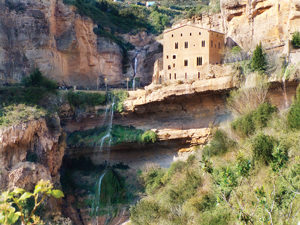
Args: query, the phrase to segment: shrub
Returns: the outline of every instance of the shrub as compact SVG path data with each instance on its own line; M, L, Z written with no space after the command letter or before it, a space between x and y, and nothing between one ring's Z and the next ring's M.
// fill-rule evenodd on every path
M253 158L258 161L261 161L267 165L272 162L273 158L273 149L277 142L273 137L266 135L262 134L259 134L253 139L252 144Z
M284 145L281 144L277 146L273 149L272 156L273 156L272 159L271 166L273 170L275 172L280 170L285 167L287 162L288 162L289 157L288 156L288 147Z
M251 169L252 167L251 161L240 156L238 156L237 160L236 169L237 173L239 176L248 177Z
M263 72L266 71L267 67L267 62L265 54L263 51L263 49L261 43L260 44L256 46L256 48L253 53L253 55L251 61L251 67L253 71Z
M288 126L291 128L296 129L300 129L300 85L297 89L297 95L295 100L289 110L287 117Z
M106 98L105 94L100 93L96 93L78 92L68 91L67 96L68 101L71 106L78 108L83 108L91 106L103 105L105 103L106 99Z
M255 131L257 129L261 129L267 126L267 122L270 120L271 116L274 112L276 112L277 108L268 103L264 103L260 105L259 105L257 109L237 119L230 124L232 128L238 135L242 137L246 137L252 135Z
M164 177L164 172L162 168L153 166L149 168L142 173L141 177L144 183L145 187L146 193L150 194L154 192L163 185L162 180L163 175Z
M294 48L300 48L300 32L295 32L294 34L293 32L292 41L291 42Z
M126 91L121 90L119 91L113 91L112 93L112 97L115 98L115 103L114 110L120 113L123 112L124 108L123 107L123 103L128 97L128 92Z
M157 140L157 134L153 131L149 130L149 131L144 132L141 138L142 142L145 143L155 143Z
M22 82L25 86L26 87L43 87L49 90L54 90L58 88L58 86L56 82L49 79L43 76L40 70L39 69L35 69L29 76L24 78L22 81Z
M209 144L204 147L203 154L204 156L208 156L219 155L223 154L227 152L229 148L234 146L234 142L230 139L227 136L223 131L219 130L217 130L213 136L213 137Z

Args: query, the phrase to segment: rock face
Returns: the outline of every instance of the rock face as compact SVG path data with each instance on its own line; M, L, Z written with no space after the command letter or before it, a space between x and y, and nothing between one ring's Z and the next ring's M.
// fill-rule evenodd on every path
M44 0L40 1L34 0L0 0L0 80L7 82L17 82L31 70L33 66L38 66L42 72L60 82L68 85L87 86L94 87L98 76L106 76L111 84L118 83L122 74L122 53L120 47L116 44L106 39L97 37L93 31L94 25L90 19L82 17L75 13L75 9L64 5L61 0Z
M0 188L10 188L19 187L31 190L37 182L41 179L49 180L56 184L59 184L59 171L64 153L65 145L64 135L59 124L57 127L47 126L46 120L42 118L38 120L30 121L29 122L0 129L0 174L4 174L4 176L0 176Z
M300 24L300 4L299 0L239 0L241 1L233 0L221 0L221 7L224 27L224 31L228 37L230 37L239 45L246 50L252 49L261 41L264 47L267 48L277 50L284 53L288 53L289 49L288 39L290 41L292 33L299 30Z
M96 25L88 18L77 15L75 7L63 5L62 0L0 0L0 83L9 83L18 82L31 71L33 67L39 67L44 74L57 80L60 84L73 85L85 87L96 88L97 82L103 85L106 77L109 85L119 85L124 82L125 78L123 75L123 51L117 44L106 38L98 37L93 31ZM155 54L161 50L154 40L153 36L149 35L145 32L134 35L124 35L124 39L136 46L138 51L142 52L140 59L140 65L139 73L143 84L149 84L153 73L153 64L155 60ZM132 61L133 57L129 57L129 61ZM130 75L133 75L131 70Z

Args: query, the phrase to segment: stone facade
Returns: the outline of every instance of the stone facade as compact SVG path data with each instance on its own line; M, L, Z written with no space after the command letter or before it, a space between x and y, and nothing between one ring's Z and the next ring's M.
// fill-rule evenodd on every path
M222 64L222 57L224 49L224 34L199 27L195 25L184 25L165 31L164 34L163 65L163 71L160 72L159 77L156 74L157 82L172 82L178 80L187 80L204 79L205 75L202 73L205 67L211 64Z

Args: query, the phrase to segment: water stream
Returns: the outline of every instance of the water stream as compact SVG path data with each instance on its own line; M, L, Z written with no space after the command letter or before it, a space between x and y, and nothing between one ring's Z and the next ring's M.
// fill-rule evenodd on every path
M134 60L134 72L132 84L132 89L135 90L136 83L134 82L136 82L135 79L137 73L138 63L138 54L140 53L137 52L135 57Z
M288 66L287 66L283 75L282 79L283 89L283 93L285 104L285 108L287 108L289 104L288 101L286 86L286 79L288 75Z
M108 152L106 159L107 163L109 160L110 154L110 150L112 139L111 130L112 132L112 127L114 112L115 98L111 94L107 94L107 99L108 99L106 108L105 112L105 116L103 121L102 126L107 126L106 132L99 142L100 142L100 151L104 151L104 146ZM96 219L95 225L96 224L98 224L97 214L98 216L99 212L101 205L101 196L102 182L108 170L108 166L106 163L106 167L102 174L101 174L99 178L96 186L96 190L93 202L92 209L92 215L94 215Z

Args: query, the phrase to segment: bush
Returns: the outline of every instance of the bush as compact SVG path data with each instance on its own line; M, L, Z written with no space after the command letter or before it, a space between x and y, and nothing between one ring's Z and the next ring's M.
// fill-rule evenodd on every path
M204 156L208 156L219 155L223 154L227 152L229 148L234 146L234 142L230 139L227 136L223 131L219 130L217 130L213 136L213 137L209 144L204 147L203 154Z
M268 103L263 103L255 110L237 119L230 124L232 128L238 135L242 137L246 137L252 135L255 131L257 129L261 129L267 126L267 123L270 119L272 114L277 111L277 108Z
M68 91L67 96L68 101L70 105L76 108L84 108L93 106L102 105L106 102L106 98L105 94L97 93L79 92Z
M23 78L22 83L23 83L25 87L43 87L49 90L54 90L58 88L58 86L56 82L49 79L43 76L39 69L35 69L28 77Z
M146 193L150 194L154 192L163 185L162 180L162 178L164 175L165 174L162 168L153 166L144 171L141 176L142 179L145 187Z
M273 137L266 135L262 134L258 134L253 140L252 143L253 159L257 161L261 161L267 165L272 162L273 158L273 149L275 145L276 147L277 142Z
M267 67L267 62L265 54L263 51L263 49L261 43L260 44L256 46L256 48L253 53L253 55L251 61L251 67L253 71L264 72L266 71Z
M287 117L288 126L293 129L300 129L300 85L297 89L297 95L295 100L289 110Z
M115 103L114 110L120 113L123 112L124 108L123 107L123 103L128 97L128 92L126 91L121 90L119 91L113 91L112 94L113 98L115 98Z
M295 32L294 34L293 32L292 41L291 42L294 48L300 48L300 32Z
M155 143L157 140L157 134L153 131L149 130L149 131L144 132L141 138L142 142L145 143Z

